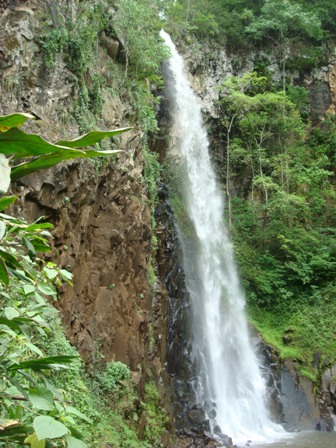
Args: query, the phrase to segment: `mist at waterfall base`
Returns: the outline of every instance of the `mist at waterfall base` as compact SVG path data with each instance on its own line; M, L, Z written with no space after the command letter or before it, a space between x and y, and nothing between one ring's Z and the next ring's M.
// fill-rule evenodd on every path
M223 194L216 183L216 177L210 161L208 136L202 121L200 104L189 83L182 58L178 53L168 34L161 30L161 36L171 51L165 82L172 122L171 130L172 150L179 158L179 168L181 178L183 207L188 215L187 219L192 230L188 233L180 231L186 285L191 298L192 330L191 342L192 352L192 364L196 374L193 387L197 402L203 405L206 412L210 402L215 404L215 412L207 414L212 432L221 432L233 438L234 443L244 443L248 440L269 442L280 437L284 432L281 427L270 420L266 404L266 387L260 372L257 359L250 342L246 317L244 309L245 301L234 260L233 249L224 221Z

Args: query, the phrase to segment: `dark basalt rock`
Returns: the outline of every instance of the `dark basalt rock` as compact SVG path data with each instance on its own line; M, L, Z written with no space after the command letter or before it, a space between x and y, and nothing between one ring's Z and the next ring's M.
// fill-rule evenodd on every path
M197 402L194 391L193 382L197 381L192 371L192 363L190 353L190 347L188 342L190 339L188 314L189 304L189 296L186 289L183 270L181 266L182 253L174 220L173 212L169 204L167 187L161 184L158 193L161 202L154 213L158 226L158 233L160 241L157 260L160 279L165 285L168 292L169 300L166 351L166 369L172 382L174 393L174 416L178 439L173 446L177 448L198 447L202 448L219 447L232 448L232 441L230 437L222 433L218 426L212 434L209 418L215 419L216 413L216 406L214 402L208 401L201 403Z
M334 431L333 417L331 417L332 409L332 404L330 388L331 382L325 374L325 380L321 391L318 398L315 394L315 387L311 380L300 374L300 366L289 360L281 362L275 350L263 342L261 338L254 337L253 341L260 359L263 366L263 375L265 379L268 390L269 408L274 420L284 426L287 431L306 430ZM314 358L313 364L317 368L321 363L321 355L317 352ZM285 336L287 341L291 338L291 332L287 332Z
M223 434L220 436L213 434L209 431L203 431L191 430L188 428L183 428L178 431L179 441L181 442L177 442L177 447L203 448L218 447L229 448L233 448L232 439L228 436Z

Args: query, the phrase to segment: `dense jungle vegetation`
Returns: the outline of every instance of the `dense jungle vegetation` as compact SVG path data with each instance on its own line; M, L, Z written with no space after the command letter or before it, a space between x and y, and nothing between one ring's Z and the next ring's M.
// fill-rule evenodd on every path
M251 319L267 340L279 349L281 356L297 360L305 374L318 382L321 371L335 361L336 347L334 329L336 322L335 288L336 270L336 195L335 191L336 121L332 112L313 120L308 83L302 81L312 73L333 62L336 27L336 3L332 0L176 0L90 0L70 8L63 2L56 2L52 18L43 18L43 30L38 38L45 69L52 72L61 57L73 74L76 88L72 112L81 133L97 128L106 94L131 104L130 122L142 133L142 147L146 165L144 175L153 210L156 203L156 187L160 177L157 156L148 150L159 129L156 115L163 85L159 64L168 54L157 33L162 26L178 41L202 53L203 44L216 49L225 48L232 61L253 54L253 69L249 72L237 73L219 83L218 118L208 120L214 158L226 198L228 222L235 242L236 256L246 291ZM143 400L139 402L127 367L119 363L105 363L103 359L96 360L92 372L85 373L77 354L64 337L56 311L46 302L45 297L56 297L55 283L71 281L70 274L44 262L38 252L47 250L50 225L40 222L30 223L2 214L0 218L0 264L1 328L0 365L2 378L0 411L1 425L0 444L10 447L25 444L35 448L54 446L84 447L86 442L92 447L107 443L126 448L160 446L161 435L167 421L154 385L147 383ZM98 36L103 33L121 42L122 50L105 68L105 76L101 75L97 47ZM16 199L5 195L10 184L1 184L0 212ZM141 441L138 435L139 416L144 414L148 423ZM278 77L269 69L269 54L274 56L278 68ZM4 173L10 170L2 155L0 162ZM119 142L114 139L108 147L116 148ZM299 72L297 79L292 77L293 70Z

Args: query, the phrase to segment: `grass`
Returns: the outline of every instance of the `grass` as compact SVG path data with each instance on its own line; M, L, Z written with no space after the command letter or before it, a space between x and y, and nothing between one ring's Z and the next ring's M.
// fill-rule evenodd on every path
M257 329L261 334L264 341L272 346L279 352L279 356L281 360L288 358L290 358L294 360L303 361L302 354L298 347L289 346L284 343L283 338L286 328L286 324L283 322L279 322L275 315L270 312L263 312L259 310L254 309L252 312L249 320Z
M318 379L317 375L308 370L304 368L301 368L300 371L301 375L309 379L310 380L314 383L315 383L319 380Z
M250 321L257 329L261 334L265 342L273 346L279 353L280 359L283 360L288 358L301 364L301 374L315 382L327 368L335 363L336 359L336 304L331 303L300 304L294 309L276 313L253 308L250 311Z

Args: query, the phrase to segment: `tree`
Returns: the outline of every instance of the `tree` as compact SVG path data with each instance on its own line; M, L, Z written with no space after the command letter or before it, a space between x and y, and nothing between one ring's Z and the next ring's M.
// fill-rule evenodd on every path
M128 70L129 63L131 63L135 72L140 79L144 78L149 74L154 74L158 71L161 61L165 58L169 56L169 50L159 36L159 32L161 25L158 12L153 1L150 8L147 0L116 0L117 12L112 24L123 44L126 60L126 74Z
M248 73L240 78L234 77L223 83L220 89L220 99L218 103L220 114L221 125L223 125L226 156L226 175L225 179L228 202L229 222L232 222L231 203L231 180L235 172L242 170L242 164L246 167L244 172L251 180L251 200L255 200L255 193L257 189L262 190L267 212L271 192L280 189L290 194L291 158L290 149L301 143L304 133L304 125L295 107L288 97L281 92L276 93L264 91L267 86L267 78L259 76L255 73Z
M318 41L322 39L323 33L320 20L316 14L312 12L307 12L297 3L286 0L266 0L259 16L248 25L245 30L248 35L257 42L268 39L273 43L278 59L279 66L282 73L283 89L285 92L286 64L287 52L289 48L289 43L290 39L296 39L309 38Z
M232 223L231 200L231 162L232 136L237 122L242 119L251 107L250 97L245 94L242 90L248 85L253 75L249 74L239 79L234 77L223 83L220 88L221 94L221 98L218 103L218 105L221 115L221 123L225 131L225 142L226 164L226 190L228 209L228 215L229 227L231 228ZM242 149L241 148L236 139L235 144L235 149ZM247 163L248 154L244 153L244 159ZM252 159L248 159L251 163L251 168L253 173L253 164ZM224 161L224 146L221 157Z

